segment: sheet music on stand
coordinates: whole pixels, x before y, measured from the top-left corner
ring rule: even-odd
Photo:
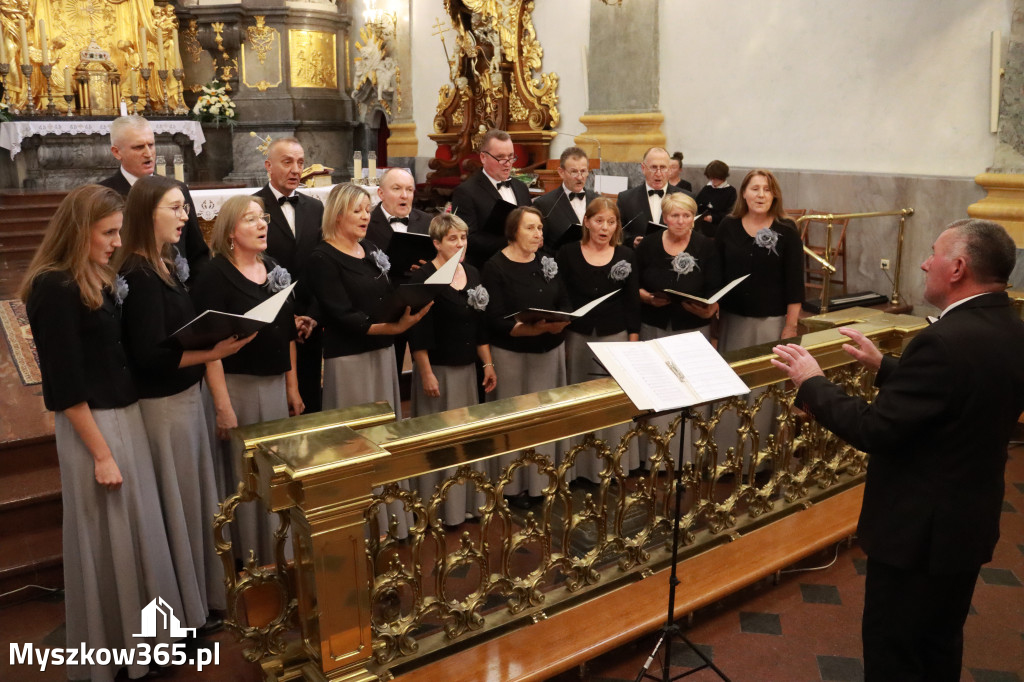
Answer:
[[[660,412],[683,408],[748,393],[749,389],[700,332],[688,332],[644,342],[590,342],[589,347],[638,409]]]

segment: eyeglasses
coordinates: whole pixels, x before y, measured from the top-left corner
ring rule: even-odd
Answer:
[[[515,155],[498,157],[486,151],[481,152],[490,157],[499,163],[504,165],[509,164],[510,165],[516,161],[518,157]]]
[[[589,169],[580,170],[576,169],[563,169],[564,172],[571,177],[576,178],[586,178],[589,174]]]
[[[186,204],[172,206],[160,205],[156,208],[162,208],[171,210],[177,216],[184,217],[188,217],[190,210],[190,205],[186,203]]]
[[[654,166],[645,164],[641,164],[653,173],[661,173],[663,174],[668,172],[669,168],[668,166]]]
[[[256,223],[261,221],[265,224],[269,224],[271,217],[270,213],[264,213],[260,214],[250,214],[243,216],[243,220],[248,225],[255,225]]]

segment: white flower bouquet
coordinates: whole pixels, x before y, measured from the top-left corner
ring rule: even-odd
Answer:
[[[217,81],[214,81],[204,86],[191,113],[193,118],[201,122],[214,123],[218,128],[222,123],[233,127],[236,123],[236,115],[235,104],[228,95],[225,87]]]

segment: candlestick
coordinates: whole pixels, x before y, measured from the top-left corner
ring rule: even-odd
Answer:
[[[30,63],[26,64],[22,64],[20,68],[25,78],[26,83],[31,83],[31,75],[33,67]],[[26,113],[31,116],[34,112],[34,105],[30,90],[26,100]]]
[[[40,46],[42,57],[42,61],[44,65],[49,64],[48,53],[48,44],[45,21],[41,18],[38,23],[40,38]]]
[[[376,167],[377,157],[375,151],[369,151],[367,156],[368,162],[368,180],[370,185],[375,185],[377,182]]]
[[[149,90],[148,86],[148,82],[151,75],[151,69],[147,67],[140,68],[140,74],[143,80],[142,92],[140,93],[143,100],[144,108],[144,115],[148,116],[152,114],[152,110],[148,94]]]
[[[173,74],[174,78],[178,80],[180,86],[179,91],[184,92],[184,71],[181,67],[174,69]],[[183,98],[179,96],[178,105],[173,112],[177,115],[188,115],[188,110],[183,103]]]
[[[148,59],[147,38],[144,26],[139,26],[139,49],[141,61],[141,67],[146,68],[149,66]]]
[[[29,50],[29,44],[27,36],[27,30],[25,21],[23,16],[19,16],[19,29],[21,44],[22,65],[30,65]]]
[[[352,182],[356,184],[361,184],[362,168],[362,156],[360,151],[355,151],[353,157],[353,178]]]
[[[48,102],[46,108],[47,114],[51,116],[55,115],[56,107],[52,95],[51,87],[52,65],[44,62],[40,68],[41,72],[45,79],[46,83],[46,94]]]
[[[66,116],[71,118],[74,114],[73,113],[74,106],[73,108],[74,94],[65,94],[63,97],[67,104],[67,109]]]
[[[131,114],[138,114],[138,104],[139,96],[133,93],[129,97],[132,103]]]
[[[8,108],[12,113],[17,114],[18,112],[10,107],[10,101],[8,89],[6,87],[7,78],[10,72],[10,63],[6,62],[2,62],[0,65],[0,83],[4,84],[3,93],[3,103],[8,106]]]
[[[165,69],[160,69],[157,73],[160,81],[164,83],[164,101],[163,112],[166,116],[171,114],[171,110],[169,106],[170,90],[170,85],[168,75],[168,71]]]

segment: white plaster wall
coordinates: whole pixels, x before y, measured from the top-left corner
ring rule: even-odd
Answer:
[[[996,29],[1007,35],[1013,2],[1006,0],[865,0],[850,3],[827,0],[697,2],[693,0],[662,0],[661,101],[669,149],[684,149],[687,164],[701,165],[717,157],[736,166],[962,176],[983,172],[992,162],[996,136],[989,131],[990,32]]]
[[[550,147],[553,157],[574,143],[571,137],[584,131],[579,119],[586,110],[586,81],[583,60],[583,50],[589,39],[589,0],[539,0],[533,13],[534,23],[538,39],[544,51],[542,69],[543,73],[556,72],[560,77],[558,92],[561,118],[557,131],[567,134],[557,136]],[[437,145],[427,136],[432,133],[440,86],[449,82],[448,67],[439,37],[433,35],[435,19],[440,18],[445,26],[449,25],[441,0],[413,0],[412,4],[411,27],[413,63],[412,84],[415,122],[419,144],[418,157],[433,157]],[[446,35],[449,50],[453,49],[453,32]]]

